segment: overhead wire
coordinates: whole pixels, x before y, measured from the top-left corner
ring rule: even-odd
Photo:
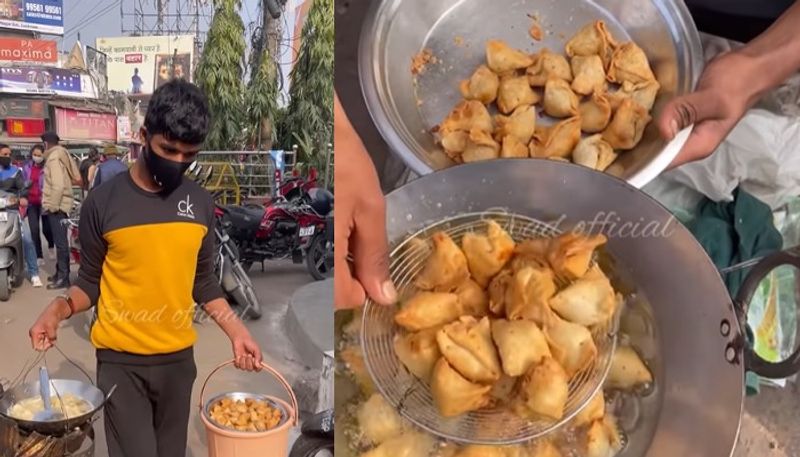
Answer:
[[[80,23],[65,33],[63,38],[66,39],[80,32],[83,27],[89,25],[101,17],[105,15],[117,6],[118,6],[121,0],[115,0],[113,3],[98,11],[92,16],[86,19],[82,19]]]

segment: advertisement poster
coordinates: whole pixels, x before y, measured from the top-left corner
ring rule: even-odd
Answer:
[[[82,89],[81,75],[73,70],[54,68],[28,67],[1,67],[0,72],[0,92],[11,93],[56,94],[70,96],[83,96]]]
[[[194,47],[194,37],[190,35],[182,36],[115,37],[111,38],[97,38],[96,48],[107,55],[108,90],[132,94],[150,94],[164,82],[169,80],[174,73],[175,77],[191,80],[191,72]]]
[[[63,0],[0,0],[0,27],[57,35],[63,35],[64,31],[63,12]]]
[[[9,118],[26,119],[46,119],[48,116],[48,103],[44,100],[37,100],[15,99],[0,99],[0,118],[5,119]]]
[[[55,108],[56,127],[56,131],[61,139],[72,140],[86,140],[109,141],[116,142],[117,126],[117,117],[113,114],[88,112],[62,108]]]
[[[9,37],[0,37],[0,61],[7,62],[17,62],[48,65],[55,66],[58,60],[57,42],[50,40],[25,39]]]

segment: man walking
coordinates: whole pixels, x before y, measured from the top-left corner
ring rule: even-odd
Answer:
[[[103,155],[105,160],[99,164],[98,164],[91,183],[88,187],[92,189],[109,180],[116,175],[127,173],[128,169],[118,158],[119,153],[117,147],[113,144],[107,144],[104,148]]]
[[[106,392],[116,384],[116,391],[105,405],[104,416],[109,457],[185,457],[192,388],[196,375],[193,348],[197,336],[193,327],[194,303],[200,304],[231,340],[236,368],[251,371],[261,369],[262,353],[246,327],[233,313],[214,274],[215,241],[213,200],[207,190],[182,175],[196,158],[208,131],[209,120],[207,100],[196,86],[182,80],[172,80],[153,93],[141,133],[143,152],[127,174],[116,177],[91,191],[82,205],[79,230],[82,253],[77,282],[66,294],[53,300],[29,331],[34,349],[46,350],[54,344],[60,322],[93,306],[97,306],[97,318],[91,329],[90,339],[97,351],[97,386]]]
[[[60,140],[56,132],[47,132],[40,137],[45,144],[45,178],[42,199],[43,210],[47,213],[52,235],[56,246],[56,255],[57,265],[55,274],[48,278],[51,282],[46,288],[51,289],[64,289],[69,287],[69,249],[67,235],[67,228],[63,222],[68,216],[73,207],[73,200],[72,185],[81,183],[80,174],[75,163],[66,149],[58,144]]]

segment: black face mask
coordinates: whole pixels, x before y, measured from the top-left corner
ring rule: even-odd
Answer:
[[[168,194],[175,190],[181,183],[183,175],[190,165],[190,163],[178,162],[166,159],[153,152],[148,143],[144,149],[143,156],[147,167],[153,178],[162,189],[160,193]]]
[[[11,157],[0,157],[0,166],[4,167],[2,168],[6,168],[10,167],[11,163]]]

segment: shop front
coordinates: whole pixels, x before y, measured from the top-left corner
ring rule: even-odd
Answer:
[[[39,137],[50,127],[49,110],[49,103],[45,100],[14,98],[2,98],[0,102],[0,142],[15,145],[22,145],[39,142]]]

